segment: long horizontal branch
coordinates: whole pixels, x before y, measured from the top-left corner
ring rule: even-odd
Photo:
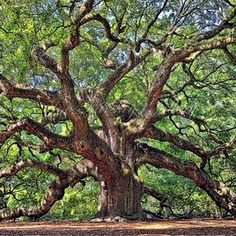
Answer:
[[[168,109],[161,113],[158,113],[156,116],[156,121],[163,119],[164,117],[171,116],[180,116],[187,119],[191,120],[196,123],[199,124],[205,124],[205,121],[200,118],[194,116],[188,112],[183,110],[176,110]]]
[[[112,105],[113,109],[113,114],[115,117],[119,116],[125,124],[123,124],[126,130],[126,134],[129,139],[136,140],[143,137],[170,143],[183,150],[189,151],[193,153],[202,159],[200,166],[201,169],[203,169],[212,156],[218,155],[234,147],[236,142],[236,139],[233,139],[225,143],[221,142],[220,141],[220,145],[211,150],[207,151],[202,147],[189,141],[167,131],[162,130],[158,128],[153,125],[149,126],[147,129],[140,132],[139,128],[135,129],[129,127],[135,126],[131,124],[138,121],[142,125],[143,120],[137,118],[138,114],[135,110],[127,101],[121,100],[122,101],[116,102]],[[167,116],[171,116],[173,115],[180,116],[193,121],[199,126],[203,124],[204,126],[207,123],[203,120],[190,114],[190,113],[186,111],[166,109],[164,112],[155,114],[155,122],[158,121]]]
[[[201,147],[186,140],[179,137],[179,136],[169,133],[171,132],[161,130],[153,126],[154,127],[151,127],[145,131],[143,137],[145,137],[158,140],[161,141],[168,142],[184,150],[187,150],[195,154],[200,157],[204,160],[208,160],[210,158],[210,154]]]
[[[193,44],[187,45],[180,49],[176,51],[174,56],[177,63],[178,62],[182,61],[187,58],[192,54],[198,52],[211,51],[209,50],[220,49],[225,48],[227,46],[236,43],[236,37],[232,35],[233,36],[218,37],[214,38],[206,43],[202,42]]]
[[[41,202],[37,205],[32,207],[23,206],[13,209],[0,210],[0,220],[6,220],[19,218],[21,216],[25,216],[33,218],[38,218],[48,212],[54,204],[54,203],[63,198],[65,189],[71,185],[72,187],[78,182],[82,179],[88,176],[93,176],[97,178],[96,168],[86,160],[79,163],[64,171],[58,170],[63,173],[57,173],[58,177],[54,180],[53,180],[47,189],[44,197]],[[57,172],[57,168],[53,167],[54,171]],[[23,165],[21,161],[18,166]],[[30,161],[27,163],[31,165]],[[50,165],[50,172],[52,167]],[[13,169],[11,173],[15,172]],[[24,165],[27,167],[27,164]]]
[[[211,179],[210,176],[199,168],[197,166],[194,162],[190,161],[183,161],[176,157],[170,154],[160,150],[156,148],[151,147],[146,144],[139,144],[138,147],[139,154],[142,158],[140,160],[139,165],[144,164],[149,164],[155,167],[159,168],[163,168],[171,171],[178,175],[184,176],[188,178],[193,181],[196,185],[206,191],[206,192],[215,202],[218,206],[224,209],[229,212],[233,215],[236,215],[236,194],[234,193],[222,183]],[[224,201],[226,198],[228,202]]]
[[[25,131],[36,136],[42,140],[43,140],[46,146],[50,149],[56,147],[69,150],[68,149],[70,148],[71,137],[64,137],[54,133],[46,128],[42,125],[28,118],[22,120],[20,120],[15,123],[8,126],[6,130],[0,132],[0,144],[2,145],[5,141],[11,137],[16,133],[21,131]]]
[[[0,178],[8,177],[13,176],[19,172],[19,171],[28,167],[32,167],[46,171],[51,173],[57,176],[59,176],[63,177],[63,176],[65,173],[66,172],[59,168],[49,164],[34,160],[23,160],[13,165],[8,168],[4,169],[0,171]]]
[[[67,181],[62,179],[58,177],[53,181],[51,183],[47,190],[43,200],[37,205],[32,207],[23,206],[13,209],[0,210],[0,220],[5,220],[14,219],[18,218],[22,216],[27,216],[33,218],[33,217],[37,218],[47,213],[51,208],[56,201],[60,200],[64,196],[64,192],[65,188],[69,186],[68,179]]]
[[[2,75],[0,73],[0,92],[4,93],[4,95],[10,99],[15,98],[24,98],[33,100],[41,103],[45,105],[51,105],[59,108],[62,109],[62,103],[60,98],[58,92],[47,91],[39,89],[34,88],[30,86],[23,84],[15,84],[8,79]]]
[[[214,156],[218,155],[222,153],[227,153],[227,151],[231,149],[235,146],[236,142],[236,137],[231,140],[225,143],[223,143],[216,147],[211,150],[204,150],[204,148],[189,141],[178,136],[167,131],[164,131],[154,126],[152,126],[140,134],[136,133],[137,136],[131,138],[133,138],[138,139],[136,138],[144,137],[165,142],[167,142],[176,146],[183,150],[186,150],[191,152],[196,155],[202,159],[202,161],[200,164],[200,169],[204,169],[204,168],[209,160]]]
[[[140,133],[138,128],[136,133],[134,129],[129,130],[130,124],[135,121],[131,121],[126,124],[124,124],[126,128],[127,132],[127,137],[132,140],[144,137],[161,141],[168,142],[184,150],[187,150],[193,153],[202,158],[201,168],[204,168],[207,162],[211,157],[210,153],[204,150],[203,148],[167,131],[164,131],[155,127],[153,125],[148,128]],[[131,119],[135,119],[137,117],[137,113],[132,106],[124,101],[119,102],[114,104],[115,108],[113,112],[115,116],[119,116],[123,119],[126,118],[125,122]],[[186,118],[192,120],[198,124],[206,124],[203,120],[193,116],[185,111],[171,110],[169,109],[161,113],[155,115],[155,121],[159,120],[166,116],[173,115],[181,116]],[[142,124],[142,120],[140,120],[140,124]]]

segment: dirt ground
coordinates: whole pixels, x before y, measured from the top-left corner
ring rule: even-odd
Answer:
[[[236,220],[198,220],[161,220],[153,222],[147,222],[103,223],[77,222],[4,222],[0,223],[0,235],[45,235],[87,235],[113,235],[111,236],[120,235],[135,235],[139,236],[152,235],[205,235],[224,236],[232,235],[236,236]]]

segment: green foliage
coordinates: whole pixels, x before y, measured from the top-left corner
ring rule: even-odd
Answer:
[[[43,219],[50,220],[83,220],[92,219],[95,215],[97,210],[98,188],[97,183],[90,179],[90,180],[86,181],[85,185],[79,183],[72,188],[70,187],[66,189],[64,198],[53,206],[49,213],[44,216],[43,215]]]
[[[143,166],[139,171],[139,175],[143,181],[145,185],[151,187],[156,191],[162,194],[167,197],[166,205],[170,207],[164,207],[162,214],[162,217],[168,218],[171,217],[181,217],[185,218],[192,217],[200,218],[209,217],[218,217],[222,216],[221,210],[214,204],[210,198],[204,191],[197,187],[189,180],[181,176],[177,176],[170,172],[163,169],[155,169],[150,166]],[[142,207],[153,212],[157,214],[160,209],[159,202],[152,197],[147,195],[143,195],[142,203]]]

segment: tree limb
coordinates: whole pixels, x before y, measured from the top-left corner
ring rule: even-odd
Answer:
[[[82,179],[91,175],[97,178],[97,173],[95,168],[92,164],[87,161],[82,161],[73,166],[67,170],[64,171],[56,167],[43,163],[39,163],[35,161],[28,160],[24,162],[25,161],[20,162],[12,167],[9,171],[5,171],[0,172],[0,177],[5,175],[6,176],[14,174],[19,170],[26,167],[32,166],[41,168],[59,176],[56,179],[52,181],[50,185],[47,189],[44,197],[39,204],[33,207],[23,206],[13,209],[0,210],[0,220],[4,220],[15,219],[21,216],[27,216],[33,218],[38,218],[48,212],[54,204],[54,203],[63,198],[65,189],[71,185],[72,187]]]
[[[148,127],[152,123],[155,121],[156,111],[156,107],[161,95],[163,89],[171,73],[171,71],[174,65],[185,60],[187,58],[193,53],[207,51],[215,49],[220,49],[225,47],[236,42],[236,37],[232,36],[227,37],[220,37],[219,39],[215,39],[209,42],[204,44],[200,43],[188,45],[169,54],[164,60],[160,66],[155,76],[155,78],[149,91],[147,101],[142,113],[141,117],[139,117],[135,120],[130,121],[129,125],[137,128],[137,124],[140,124],[138,129],[140,133]]]
[[[59,65],[57,61],[46,53],[46,50],[42,47],[37,46],[36,48],[35,46],[34,52],[37,58],[41,64],[42,65],[46,68],[50,70],[56,74],[58,76],[60,76],[61,73]]]
[[[143,193],[145,193],[153,197],[159,201],[164,205],[167,200],[167,197],[161,193],[158,192],[152,188],[145,186],[143,186]]]
[[[198,168],[194,162],[190,161],[183,161],[170,154],[160,150],[156,148],[151,147],[146,144],[139,144],[138,147],[139,155],[143,157],[140,160],[139,165],[144,164],[148,164],[152,165],[157,168],[164,168],[173,172],[178,175],[184,176],[190,179],[199,187],[206,191],[206,192],[215,202],[218,206],[224,209],[229,212],[233,215],[236,215],[236,194],[231,191],[222,183],[212,180],[207,173]],[[228,202],[223,200],[227,198]]]
[[[106,140],[109,145],[114,153],[118,153],[119,143],[119,132],[116,126],[116,122],[110,108],[105,102],[103,98],[100,93],[96,90],[88,89],[82,95],[84,100],[90,104],[91,104],[97,115],[101,121],[103,126],[103,130],[106,137]]]
[[[145,55],[139,56],[134,55],[134,52],[131,50],[129,54],[129,59],[125,63],[121,65],[99,86],[99,89],[103,95],[104,99],[105,98],[107,97],[109,93],[113,88],[124,76],[138,65],[145,60],[146,57],[152,53],[149,51],[144,54]]]
[[[236,56],[231,53],[227,47],[223,48],[224,53],[225,53],[232,62],[232,63],[236,65]]]
[[[65,175],[65,171],[64,171],[61,169],[52,165],[42,162],[34,160],[23,160],[11,166],[10,167],[0,171],[0,178],[8,177],[16,175],[19,171],[25,168],[32,167],[43,170],[44,171],[49,172],[57,176],[63,177]]]
[[[84,24],[90,21],[95,20],[99,22],[104,26],[106,34],[106,37],[111,41],[116,42],[120,42],[124,41],[120,39],[111,32],[111,28],[109,23],[106,18],[105,18],[101,15],[98,13],[96,14],[88,15],[88,17],[84,17],[84,18],[81,22],[81,24]]]
[[[42,125],[28,118],[25,118],[27,119],[17,121],[16,123],[9,125],[7,129],[4,131],[0,132],[0,144],[2,145],[5,141],[11,137],[17,132],[23,131],[24,130],[28,132],[30,134],[32,134],[43,140],[47,148],[51,149],[55,147],[61,148],[66,150],[70,149],[71,137],[64,137],[54,133],[51,131],[47,129]]]
[[[10,99],[15,98],[24,98],[33,100],[41,103],[45,105],[59,107],[57,108],[63,109],[62,103],[60,98],[58,92],[46,91],[34,88],[30,86],[23,84],[17,84],[15,85],[2,75],[0,73],[0,94],[2,91],[6,97]]]
[[[212,38],[219,34],[221,32],[226,29],[231,29],[235,27],[236,25],[236,23],[230,23],[230,22],[236,15],[236,9],[235,6],[231,14],[229,14],[227,18],[222,21],[217,27],[211,30],[201,33],[194,38],[194,42],[195,41],[199,42],[203,40],[207,40]]]

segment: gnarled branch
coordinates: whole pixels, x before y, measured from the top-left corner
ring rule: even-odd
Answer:
[[[8,171],[4,171],[0,172],[0,177],[12,175],[18,171],[23,168],[29,167],[36,167],[53,173],[59,176],[54,180],[53,180],[47,189],[44,197],[39,204],[33,207],[23,206],[13,209],[0,210],[0,220],[4,220],[13,219],[19,218],[21,216],[25,216],[33,218],[37,218],[45,214],[50,210],[54,203],[63,198],[65,189],[71,185],[72,187],[78,182],[82,179],[86,177],[91,176],[98,178],[96,170],[94,166],[88,161],[82,161],[73,166],[67,170],[64,171],[58,168],[44,163],[40,163],[35,161],[27,160],[28,161],[23,161],[11,167]]]
[[[51,105],[57,107],[61,109],[63,108],[61,100],[59,96],[58,92],[47,91],[39,89],[34,88],[30,86],[23,84],[15,84],[8,79],[2,75],[0,73],[0,92],[4,93],[4,95],[10,99],[15,98],[24,98],[33,100],[41,103],[45,105]]]
[[[68,150],[70,149],[70,144],[72,141],[71,137],[64,137],[54,133],[46,128],[42,125],[28,118],[25,118],[27,119],[17,121],[16,123],[9,125],[5,131],[0,132],[0,144],[2,145],[5,141],[11,137],[16,133],[24,130],[26,131],[30,134],[32,134],[43,140],[48,149],[51,149],[56,147]]]
[[[139,165],[144,164],[149,164],[155,167],[160,168],[164,168],[173,172],[178,175],[184,176],[190,179],[199,187],[206,191],[206,192],[218,206],[224,209],[229,212],[233,215],[236,215],[236,194],[231,191],[224,184],[211,179],[210,176],[199,168],[197,166],[194,162],[190,161],[183,161],[170,154],[160,150],[156,148],[151,147],[146,144],[140,144],[138,147],[139,154],[143,157],[140,160]]]
[[[57,176],[62,177],[65,175],[65,171],[59,168],[49,164],[34,160],[23,160],[11,166],[10,167],[0,171],[0,178],[14,176],[16,173],[25,168],[32,167],[43,170],[44,171],[49,172]]]

